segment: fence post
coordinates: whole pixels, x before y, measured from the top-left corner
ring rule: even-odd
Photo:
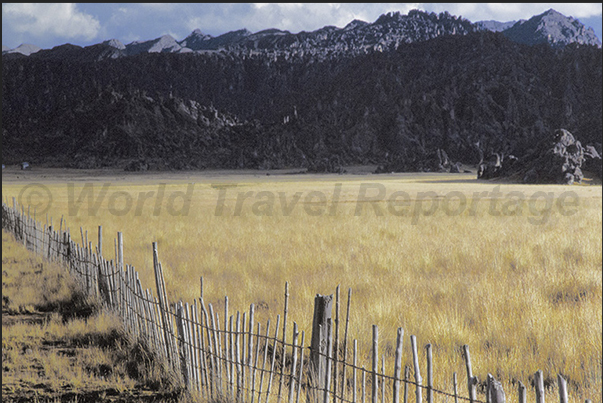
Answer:
[[[487,393],[488,399],[490,403],[505,403],[505,395],[501,383],[494,378],[491,374],[488,374],[487,383]]]
[[[453,374],[453,383],[454,399],[455,403],[458,403],[458,397],[457,374],[455,371]]]
[[[332,335],[333,331],[332,326],[333,328],[332,320],[330,317],[327,321],[327,339],[326,362],[326,369],[324,391],[324,403],[329,403],[329,396],[331,383],[332,369],[332,349],[333,339]]]
[[[568,403],[567,384],[566,380],[560,375],[562,374],[558,374],[558,381],[559,393],[560,403]]]
[[[410,367],[406,365],[405,367],[404,376],[404,394],[403,403],[407,403],[408,401],[408,382],[410,375]]]
[[[425,346],[426,351],[427,365],[427,403],[433,403],[433,378],[432,355],[432,346],[430,343]]]
[[[473,377],[469,349],[468,345],[464,345],[463,348],[465,357],[467,374],[467,378],[469,398],[470,402],[473,403],[476,399],[476,388],[475,386],[478,382],[477,377]]]
[[[310,360],[310,381],[314,388],[320,389],[324,388],[325,375],[327,364],[327,356],[328,338],[327,321],[331,319],[333,300],[333,295],[323,295],[317,294],[315,298],[312,330]]]
[[[372,361],[372,403],[378,403],[378,397],[377,399],[379,389],[378,380],[378,327],[375,325],[373,325],[373,338]]]
[[[411,335],[411,346],[413,354],[413,361],[415,377],[416,385],[416,403],[421,403],[422,399],[422,393],[421,389],[422,385],[422,379],[420,373],[418,357],[416,340],[416,336]]]
[[[182,375],[184,379],[184,384],[187,389],[189,389],[189,381],[187,364],[186,349],[185,345],[186,343],[186,339],[184,331],[184,316],[182,302],[180,301],[176,308],[176,321],[178,334],[179,348],[179,356],[181,371]]]
[[[393,397],[393,403],[399,403],[400,397],[400,381],[401,373],[402,353],[403,329],[398,327],[397,332],[397,336],[395,356],[394,371]]]
[[[541,370],[539,370],[535,373],[534,377],[535,389],[536,399],[536,403],[545,403],[544,391],[543,374]]]
[[[526,388],[521,381],[519,381],[518,390],[518,403],[526,403]]]

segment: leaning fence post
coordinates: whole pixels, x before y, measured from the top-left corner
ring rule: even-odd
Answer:
[[[467,374],[467,378],[469,398],[470,402],[473,403],[476,399],[476,388],[475,386],[477,382],[477,378],[473,377],[469,349],[468,345],[464,345],[463,348],[465,357]]]
[[[413,354],[413,361],[415,377],[416,385],[416,403],[421,403],[422,399],[422,393],[421,389],[422,385],[422,379],[420,373],[418,357],[416,340],[416,336],[411,335],[411,346]]]
[[[544,391],[543,374],[541,370],[538,370],[535,374],[534,378],[535,388],[536,399],[536,403],[545,403]]]
[[[560,403],[568,403],[567,384],[566,380],[560,375],[562,374],[558,374],[558,381],[559,393]]]

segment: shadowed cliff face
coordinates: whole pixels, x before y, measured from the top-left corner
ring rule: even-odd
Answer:
[[[81,49],[67,46],[50,53],[42,51],[27,57],[15,54],[3,56],[3,113],[2,156],[5,165],[26,160],[78,167],[123,166],[140,159],[155,169],[183,169],[213,167],[244,168],[313,167],[328,161],[328,165],[401,163],[401,167],[429,166],[419,161],[432,158],[438,150],[444,150],[451,161],[477,165],[480,153],[499,152],[520,157],[559,127],[566,128],[586,145],[601,143],[602,50],[594,46],[571,45],[558,50],[545,45],[530,46],[517,44],[499,33],[476,32],[463,35],[440,36],[427,41],[397,44],[397,48],[350,55],[343,52],[327,56],[297,51],[274,53],[211,52],[202,54],[146,53],[113,59],[101,57],[107,49],[100,46]]]

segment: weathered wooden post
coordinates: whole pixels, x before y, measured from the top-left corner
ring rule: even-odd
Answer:
[[[327,350],[329,342],[328,337],[328,330],[327,323],[332,317],[333,295],[324,295],[316,294],[315,299],[312,332],[310,358],[310,380],[314,389],[321,390],[325,389],[325,381],[327,365]]]
[[[425,346],[426,351],[427,365],[427,403],[433,403],[433,377],[432,354],[432,346],[430,343]]]
[[[453,374],[453,383],[454,399],[455,403],[458,403],[458,389],[457,374],[455,371]]]
[[[534,378],[535,388],[536,399],[536,403],[545,403],[544,390],[543,374],[541,370],[538,370],[535,374]]]
[[[501,383],[494,378],[491,374],[488,374],[487,383],[487,391],[488,401],[491,403],[505,403],[505,395]]]
[[[403,329],[398,327],[397,331],[397,335],[395,355],[394,372],[393,395],[393,403],[399,403],[400,399],[400,381],[401,375],[402,355],[403,333]]]
[[[378,393],[379,389],[378,380],[378,327],[375,325],[373,325],[373,337],[372,360],[372,390],[371,399],[372,403],[378,403]]]
[[[568,403],[567,384],[566,380],[560,375],[562,374],[558,374],[558,381],[559,393],[560,403]]]
[[[526,388],[521,381],[519,381],[518,390],[518,403],[526,403],[526,398],[527,400],[526,393]]]
[[[471,403],[473,403],[476,399],[476,388],[475,386],[478,382],[476,377],[473,377],[472,371],[472,367],[470,358],[469,349],[468,345],[464,345],[463,348],[465,357],[467,374],[467,378],[469,398]]]
[[[414,377],[415,375],[416,391],[415,390],[416,398],[416,403],[422,403],[422,379],[420,373],[418,357],[416,339],[416,335],[411,335],[411,347],[413,355]]]

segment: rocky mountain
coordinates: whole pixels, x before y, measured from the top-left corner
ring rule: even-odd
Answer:
[[[490,21],[480,21],[473,23],[465,19],[453,16],[446,12],[438,14],[412,10],[406,16],[395,11],[382,15],[373,24],[355,19],[343,28],[327,26],[312,32],[303,31],[296,34],[276,29],[269,29],[253,33],[245,29],[233,31],[215,37],[208,35],[197,29],[184,39],[179,42],[169,35],[146,41],[135,41],[125,46],[116,39],[101,43],[117,49],[107,54],[112,58],[130,56],[142,53],[181,53],[225,50],[232,52],[258,52],[294,53],[311,52],[315,54],[362,53],[372,50],[396,49],[400,44],[427,40],[444,35],[462,35],[479,30],[502,32],[513,41],[526,44],[548,43],[554,46],[564,46],[570,43],[601,45],[592,28],[588,28],[572,17],[567,17],[551,9],[528,20],[504,22]],[[16,52],[27,55],[37,52],[40,48],[30,45],[23,45],[15,49],[3,49],[3,54]]]
[[[2,53],[3,54],[18,53],[23,55],[28,56],[41,50],[41,48],[35,45],[29,44],[22,44],[16,48],[13,49],[9,49],[8,47],[3,46]]]
[[[344,28],[328,27],[309,33],[292,34],[274,29],[255,33],[243,30],[214,38],[196,31],[179,43],[168,37],[136,43],[139,53],[115,40],[84,48],[68,44],[30,55],[2,54],[2,163],[28,162],[80,167],[119,166],[130,169],[274,168],[305,167],[313,171],[340,171],[346,164],[378,164],[394,170],[434,170],[440,165],[476,164],[495,151],[521,158],[557,128],[566,128],[586,145],[594,145],[600,155],[602,124],[602,60],[601,47],[577,44],[561,47],[519,44],[500,32],[477,30],[472,23],[445,13],[439,15],[417,12],[405,16],[390,12],[371,24],[353,21]]]
[[[556,11],[551,9],[542,14],[534,16],[526,21],[519,21],[509,28],[502,31],[504,35],[516,42],[531,45],[546,43],[556,47],[567,45],[571,43],[601,45],[601,41],[596,36],[592,28],[587,28],[578,20],[571,17],[567,17]]]
[[[485,21],[479,21],[475,23],[479,30],[485,30],[495,32],[501,32],[506,30],[514,25],[517,21],[500,22],[492,20]]]

